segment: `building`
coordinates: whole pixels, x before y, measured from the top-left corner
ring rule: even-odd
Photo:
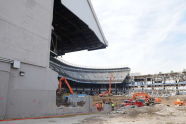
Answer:
[[[17,1],[9,0],[1,0],[0,3],[0,73],[0,119],[32,117],[53,115],[65,113],[85,112],[89,111],[87,107],[77,108],[66,108],[65,110],[59,109],[56,105],[56,90],[58,86],[58,75],[66,76],[62,74],[71,74],[67,70],[63,71],[56,71],[53,65],[56,63],[51,58],[63,55],[68,52],[83,50],[93,50],[105,48],[108,46],[91,4],[89,0],[15,0]]]
[[[158,94],[165,94],[169,95],[174,94],[185,94],[186,92],[186,74],[183,70],[183,72],[177,72],[163,73],[147,75],[141,75],[131,76],[132,81],[131,82],[129,85],[130,91],[133,92],[150,92],[148,93],[156,92]]]

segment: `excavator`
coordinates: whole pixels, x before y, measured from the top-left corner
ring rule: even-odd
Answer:
[[[161,99],[159,98],[154,98],[147,94],[147,93],[140,92],[138,93],[134,93],[132,97],[133,100],[139,100],[144,101],[145,105],[151,105],[156,104],[161,102]]]
[[[146,93],[140,92],[138,93],[134,93],[132,97],[133,100],[139,100],[145,103],[145,105],[149,105],[154,103],[154,99],[153,99]]]
[[[58,87],[56,91],[56,104],[59,108],[61,105],[68,105],[69,103],[68,104],[68,99],[69,95],[66,94],[70,94],[68,93],[67,93],[65,89],[62,87],[62,86],[64,82],[67,86],[70,92],[71,95],[72,94],[73,95],[74,94],[73,90],[68,82],[66,78],[62,77],[59,79],[58,86]]]
[[[99,93],[99,97],[111,96],[112,94],[112,90],[111,86],[112,82],[114,79],[113,75],[110,76],[109,85],[109,89],[106,91],[100,94]]]
[[[177,99],[174,103],[175,105],[182,106],[186,105],[186,102],[183,101],[179,99]]]
[[[67,80],[66,78],[62,77],[59,79],[58,87],[58,91],[60,94],[64,93],[64,89],[62,88],[63,82],[66,84],[70,92],[70,94],[74,94],[74,92]]]

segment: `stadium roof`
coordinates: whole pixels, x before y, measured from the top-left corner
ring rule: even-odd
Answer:
[[[55,51],[57,54],[59,56],[69,52],[77,51],[82,50],[92,50],[104,48],[107,46],[107,41],[106,41],[98,22],[92,7],[90,1],[86,0],[59,0],[55,0],[54,4],[53,21],[53,28],[54,26],[53,35],[51,35],[56,37],[52,39],[56,41],[55,46]]]

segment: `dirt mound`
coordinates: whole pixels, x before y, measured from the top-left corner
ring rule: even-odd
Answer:
[[[125,114],[129,117],[133,117],[134,118],[138,116],[139,115],[143,115],[143,114],[151,116],[152,115],[166,116],[170,116],[183,115],[183,111],[186,111],[186,107],[175,106],[171,106],[162,104],[156,104],[158,105],[151,106],[137,107],[133,108],[127,107],[122,107],[110,113],[113,114]]]

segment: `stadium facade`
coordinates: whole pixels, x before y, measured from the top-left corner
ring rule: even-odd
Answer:
[[[141,75],[131,76],[131,81],[129,85],[128,86],[130,90],[130,92],[147,92],[150,94],[158,96],[171,95],[186,94],[186,71],[182,71],[184,72],[177,72],[163,73],[147,75]]]
[[[64,76],[75,84],[75,82],[84,83],[107,83],[108,79],[105,78],[106,74],[114,72],[114,75],[121,75],[121,77],[116,77],[114,82],[118,83],[124,79],[130,70],[129,68],[109,69],[89,69],[73,67],[71,66],[55,60],[55,57],[63,55],[68,52],[72,52],[82,50],[93,50],[105,48],[108,46],[91,4],[89,0],[15,0],[17,1],[9,0],[1,0],[0,3],[0,75],[0,119],[31,117],[53,115],[65,113],[89,112],[86,106],[79,108],[71,108],[61,109],[56,106],[56,90],[58,87],[58,76]],[[98,78],[98,77],[101,72],[102,76]],[[94,74],[95,79],[91,78]]]

